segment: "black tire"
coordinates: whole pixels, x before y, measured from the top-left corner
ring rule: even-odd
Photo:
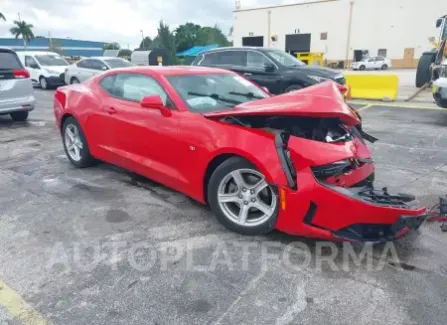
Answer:
[[[70,81],[70,84],[79,84],[80,82],[76,77],[72,77]]]
[[[388,68],[388,67],[385,63],[383,66],[382,64],[381,70],[387,70]]]
[[[286,88],[284,92],[286,93],[289,92],[299,90],[305,88],[301,85],[297,84],[293,85],[292,85]]]
[[[430,67],[431,65],[434,61],[436,56],[436,52],[425,52],[421,57],[419,60],[417,67],[416,76],[416,87],[419,88],[423,86],[428,82],[431,80],[431,74]]]
[[[92,166],[96,161],[90,153],[88,144],[85,136],[77,120],[72,117],[68,117],[64,122],[62,128],[62,140],[65,152],[68,158],[73,165],[78,168],[83,168]],[[78,160],[73,159],[69,152],[67,147],[65,133],[66,135],[66,130],[68,126],[73,126],[77,128],[80,140],[82,144],[82,149],[80,149],[80,159]]]
[[[233,157],[226,160],[220,165],[215,170],[211,176],[208,185],[207,196],[207,200],[218,221],[226,228],[235,232],[246,235],[262,235],[271,232],[275,227],[279,209],[279,202],[276,188],[271,187],[274,192],[274,196],[272,199],[276,200],[276,207],[274,212],[270,218],[266,220],[261,224],[253,226],[243,226],[236,223],[229,219],[222,210],[218,201],[218,192],[219,186],[223,179],[230,173],[236,170],[243,169],[250,169],[254,171],[259,172],[253,164],[242,158],[238,157]]]
[[[41,88],[41,89],[45,90],[49,88],[48,85],[48,83],[45,77],[41,76],[39,79],[39,84]]]
[[[435,101],[437,105],[438,106],[442,108],[447,108],[447,99],[442,99],[440,95],[438,94],[434,94],[434,96],[433,96]]]
[[[23,121],[27,120],[28,116],[29,116],[29,112],[27,111],[20,111],[16,112],[10,113],[11,118],[15,121]]]
[[[365,65],[361,65],[359,68],[359,70],[363,71],[364,70],[366,69]]]

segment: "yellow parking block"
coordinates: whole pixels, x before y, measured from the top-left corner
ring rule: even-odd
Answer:
[[[399,77],[395,74],[385,74],[363,73],[350,73],[345,74],[347,86],[350,88],[350,94],[352,99],[386,100],[389,101],[396,100],[398,94],[399,82]]]
[[[4,282],[0,281],[0,306],[5,308],[8,313],[17,321],[24,325],[51,325],[51,323],[43,318],[42,316],[27,303],[23,299],[20,295],[6,285]]]

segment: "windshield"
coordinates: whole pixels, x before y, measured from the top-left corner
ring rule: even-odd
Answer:
[[[304,63],[288,53],[278,50],[267,50],[264,52],[269,55],[274,59],[283,65],[289,67],[299,66],[303,66],[306,64]]]
[[[133,64],[123,59],[116,58],[118,59],[105,59],[104,62],[111,68],[118,68],[134,66]]]
[[[190,111],[200,113],[219,111],[230,109],[239,104],[250,101],[270,97],[267,93],[240,76],[233,74],[206,74],[200,75],[167,76],[167,79],[177,91],[186,103]]]
[[[69,64],[63,57],[54,55],[35,55],[36,60],[38,61],[40,65],[45,66],[68,66]]]

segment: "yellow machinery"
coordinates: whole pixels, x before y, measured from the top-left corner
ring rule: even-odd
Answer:
[[[432,81],[438,79],[442,61],[446,58],[447,54],[447,48],[446,44],[447,36],[447,15],[445,15],[436,21],[436,27],[440,29],[440,33],[439,40],[434,39],[430,39],[430,41],[433,46],[433,50],[428,52],[424,52],[419,60],[417,68],[416,77],[416,87],[420,88],[425,85],[429,85]]]
[[[298,52],[297,54],[296,52],[296,57],[301,61],[307,64],[308,65],[317,65],[321,66],[323,65],[323,61],[324,53],[322,52]]]

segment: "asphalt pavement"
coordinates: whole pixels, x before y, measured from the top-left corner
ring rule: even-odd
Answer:
[[[52,111],[52,91],[36,90],[38,105],[26,123],[14,123],[7,117],[0,118],[0,324],[43,325],[46,321],[55,325],[145,325],[242,324],[246,325],[327,324],[337,325],[358,324],[415,324],[444,325],[447,318],[447,233],[442,233],[438,224],[424,224],[419,233],[413,233],[391,245],[356,247],[294,237],[277,232],[264,236],[248,237],[235,234],[223,228],[215,219],[209,209],[176,192],[105,163],[86,169],[73,169],[65,156]],[[447,193],[447,110],[393,107],[358,104],[366,131],[381,140],[372,146],[378,183],[393,190],[417,195],[423,204],[431,205],[437,202],[437,196]],[[22,312],[17,312],[15,304],[28,304]],[[334,211],[334,218],[343,218],[343,211]],[[372,259],[362,259],[362,252]]]

